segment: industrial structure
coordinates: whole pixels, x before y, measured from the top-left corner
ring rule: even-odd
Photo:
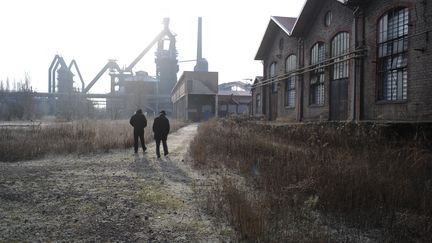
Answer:
[[[192,121],[196,122],[206,120],[217,115],[218,107],[217,109],[218,102],[217,98],[218,90],[218,72],[208,72],[208,61],[202,57],[202,20],[199,16],[198,22],[197,53],[196,64],[193,71],[185,71],[183,73],[174,87],[171,94],[171,98],[173,105],[173,113],[174,117],[180,120]]]
[[[216,115],[218,100],[217,102],[218,84],[218,72],[199,72],[185,71],[182,75],[172,91],[172,100],[174,109],[173,116],[179,120],[194,121],[194,122],[206,120]]]
[[[137,108],[141,108],[147,112],[157,114],[159,110],[164,110],[171,114],[172,109],[172,105],[170,97],[171,91],[177,80],[177,74],[179,70],[177,57],[176,42],[176,38],[169,28],[169,19],[165,18],[163,21],[164,28],[144,50],[126,67],[121,69],[114,59],[109,61],[86,86],[75,59],[68,66],[61,56],[56,55],[49,68],[48,90],[48,94],[38,94],[41,96],[51,97],[52,103],[57,103],[72,96],[82,97],[83,99],[94,98],[101,98],[106,99],[106,109],[117,118],[128,116],[134,112]],[[156,77],[149,76],[147,72],[141,71],[133,72],[134,67],[155,44],[157,44],[157,48],[155,61],[156,65]],[[89,92],[94,85],[108,70],[111,79],[110,84],[111,89],[109,94],[91,94]],[[73,68],[77,74],[81,83],[81,88],[74,88],[73,83]]]
[[[249,107],[252,100],[251,91],[251,84],[240,81],[235,81],[226,83],[219,84],[218,91],[218,117],[225,117],[233,115],[249,115]]]
[[[182,120],[198,121],[207,120],[212,117],[219,116],[226,116],[234,114],[247,114],[249,110],[248,106],[251,100],[250,89],[250,84],[240,82],[232,82],[218,85],[218,72],[208,72],[208,63],[202,54],[202,20],[199,16],[198,21],[197,56],[195,60],[196,64],[193,71],[185,71],[177,82],[178,65],[176,45],[176,39],[169,28],[169,19],[163,19],[164,28],[153,40],[127,67],[121,68],[115,60],[109,60],[90,82],[85,82],[76,61],[72,60],[68,65],[62,56],[56,55],[50,65],[48,72],[48,93],[30,93],[37,101],[37,107],[43,107],[44,113],[55,115],[68,120],[83,117],[87,114],[95,113],[95,105],[102,103],[99,107],[104,107],[111,118],[126,118],[139,108],[150,115],[156,115],[161,110],[165,110],[168,114]],[[157,49],[155,54],[156,76],[152,77],[146,71],[133,71],[136,65],[152,47],[157,44]],[[90,93],[91,88],[107,73],[110,77],[110,93]],[[78,82],[73,81],[77,75]],[[7,96],[14,96],[11,92]]]
[[[173,116],[179,120],[194,121],[205,121],[213,117],[223,117],[240,114],[249,115],[249,106],[252,99],[250,91],[251,85],[240,81],[226,83],[218,85],[218,72],[208,72],[208,63],[202,54],[202,19],[198,17],[197,50],[196,64],[193,71],[185,71],[180,78],[172,90],[171,97],[173,104]]]

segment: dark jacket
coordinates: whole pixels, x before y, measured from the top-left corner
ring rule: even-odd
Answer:
[[[134,127],[134,131],[141,132],[141,131],[143,132],[145,127],[147,126],[147,121],[145,115],[141,113],[136,113],[136,114],[132,116],[130,120],[130,124]]]
[[[170,127],[169,120],[164,116],[166,115],[160,115],[160,116],[155,118],[154,121],[153,125],[154,139],[161,140],[166,140],[169,132],[170,131]]]

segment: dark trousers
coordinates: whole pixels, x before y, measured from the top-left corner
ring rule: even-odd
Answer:
[[[144,138],[144,131],[134,131],[134,152],[137,153],[138,151],[138,138],[140,139],[142,148],[143,148],[143,151],[147,150],[146,149]]]
[[[165,139],[161,140],[163,139],[156,139],[156,152],[158,159],[160,156],[160,145],[161,141],[162,141],[164,153],[165,156],[169,154],[168,153],[167,140]]]

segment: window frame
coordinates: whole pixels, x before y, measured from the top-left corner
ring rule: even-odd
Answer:
[[[314,106],[323,106],[325,103],[325,67],[319,67],[324,65],[325,57],[325,52],[326,50],[324,42],[316,42],[310,50],[310,62],[311,68],[316,70],[310,71],[309,90],[309,105]]]
[[[278,87],[277,82],[276,82],[274,77],[276,76],[276,62],[272,62],[270,65],[269,69],[269,73],[271,85],[271,92],[273,93],[277,93],[278,91]]]
[[[295,75],[292,76],[290,75],[286,78],[285,83],[285,97],[284,101],[285,103],[285,107],[290,108],[295,108],[296,104],[296,86],[297,76]],[[295,54],[291,54],[286,58],[285,63],[285,71],[287,74],[296,70],[297,68],[297,57]]]
[[[256,96],[256,102],[255,100],[256,104],[255,102],[256,107],[256,111],[257,111],[261,110],[259,109],[261,106],[261,93],[257,93]]]
[[[346,31],[339,32],[332,38],[330,46],[331,48],[330,54],[333,59],[334,64],[331,67],[330,80],[348,79],[350,72],[349,67],[349,62],[347,54],[350,52],[350,33]]]
[[[331,10],[329,10],[325,13],[324,18],[324,25],[325,27],[329,27],[331,24],[333,19],[333,15]]]
[[[405,6],[398,6],[387,11],[377,20],[377,41],[376,58],[377,84],[376,99],[378,102],[393,103],[406,102],[408,99],[408,67],[409,63],[408,59],[409,41],[409,37],[408,39],[410,28],[409,24],[410,16],[410,9]]]

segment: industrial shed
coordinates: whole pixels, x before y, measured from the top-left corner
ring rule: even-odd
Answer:
[[[218,84],[218,73],[216,72],[185,71],[180,78],[174,87],[171,94],[171,100],[173,104],[173,116],[179,120],[194,121],[194,122],[198,121],[207,120],[216,115],[218,100],[217,102]]]

